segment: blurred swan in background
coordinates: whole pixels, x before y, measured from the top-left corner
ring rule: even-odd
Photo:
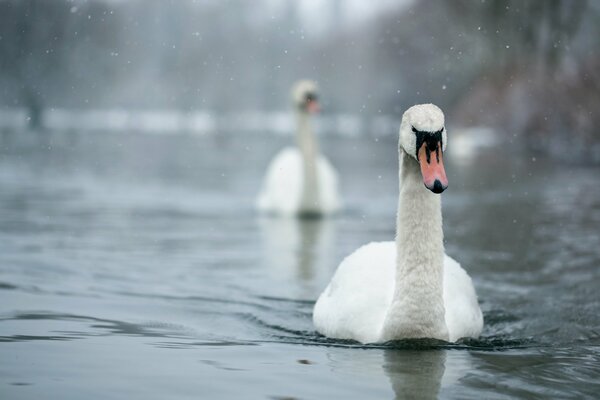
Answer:
[[[320,296],[314,308],[313,320],[317,331],[328,337],[356,340],[365,343],[381,342],[406,338],[433,338],[452,342],[463,337],[479,337],[483,326],[483,318],[471,279],[458,263],[444,253],[440,193],[446,189],[448,184],[443,164],[443,156],[447,140],[442,111],[434,104],[412,106],[404,113],[400,128],[399,152],[400,156],[400,191],[397,218],[397,231],[396,242],[370,243],[358,249],[341,263],[328,286]]]
[[[322,216],[334,213],[340,209],[340,200],[338,192],[338,180],[336,171],[326,158],[319,153],[318,144],[312,128],[311,115],[319,111],[317,86],[313,81],[304,80],[295,84],[292,90],[292,99],[297,119],[297,147],[289,147],[282,150],[272,161],[268,167],[264,180],[262,188],[257,200],[257,208],[262,212],[279,215],[316,216]]]

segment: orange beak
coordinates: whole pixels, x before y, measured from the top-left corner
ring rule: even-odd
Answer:
[[[425,186],[434,193],[442,193],[448,186],[448,182],[443,164],[443,154],[440,141],[434,149],[430,148],[427,143],[423,143],[421,147],[418,151],[418,162],[419,160],[422,175]]]
[[[310,113],[319,113],[321,109],[319,104],[317,100],[308,100],[306,104],[306,110]]]

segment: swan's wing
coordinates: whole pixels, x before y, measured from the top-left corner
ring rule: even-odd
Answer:
[[[384,319],[392,299],[394,287],[394,269],[396,254],[395,242],[374,242],[360,248],[342,261],[328,286],[320,296],[314,308],[313,321],[318,332],[329,337],[343,339],[352,339],[365,343],[376,342],[379,338]]]
[[[264,212],[280,213],[285,214],[295,212],[298,208],[299,202],[301,197],[302,183],[302,158],[300,152],[295,147],[288,147],[279,152],[269,165],[266,173],[261,191],[258,196],[257,201],[257,208]]]
[[[453,342],[464,337],[478,337],[483,327],[483,317],[478,302],[476,292],[470,277],[457,261],[446,255],[444,262],[444,291],[445,319],[449,334],[449,339]]]
[[[338,211],[341,207],[341,202],[339,192],[338,175],[335,169],[326,157],[320,155],[318,161],[319,194],[322,210],[325,212],[333,212]]]

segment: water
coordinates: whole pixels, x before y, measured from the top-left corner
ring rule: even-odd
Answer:
[[[290,139],[236,133],[204,136],[57,132],[39,138],[23,132],[3,132],[0,146],[0,398],[127,399],[243,398],[247,399],[400,398],[595,398],[600,392],[600,187],[597,182],[600,169],[559,165],[525,154],[516,146],[466,147],[470,140],[454,138],[461,150],[446,157],[450,188],[443,196],[447,252],[460,261],[473,277],[486,319],[482,338],[449,344],[432,341],[404,341],[373,346],[323,338],[313,330],[310,310],[341,259],[366,241],[393,239],[397,190],[397,155],[395,138],[326,138],[321,145],[341,174],[346,211],[336,219],[299,221],[261,218],[254,213],[253,201],[269,159]]]

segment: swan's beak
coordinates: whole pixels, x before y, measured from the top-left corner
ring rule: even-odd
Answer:
[[[321,109],[320,106],[319,102],[316,100],[308,100],[306,104],[306,109],[308,112],[312,114],[319,113]]]
[[[441,143],[438,142],[435,149],[428,148],[428,144],[424,142],[418,152],[418,162],[419,160],[422,175],[425,186],[434,193],[442,193],[448,186],[448,182],[443,164],[443,153],[441,147]]]

